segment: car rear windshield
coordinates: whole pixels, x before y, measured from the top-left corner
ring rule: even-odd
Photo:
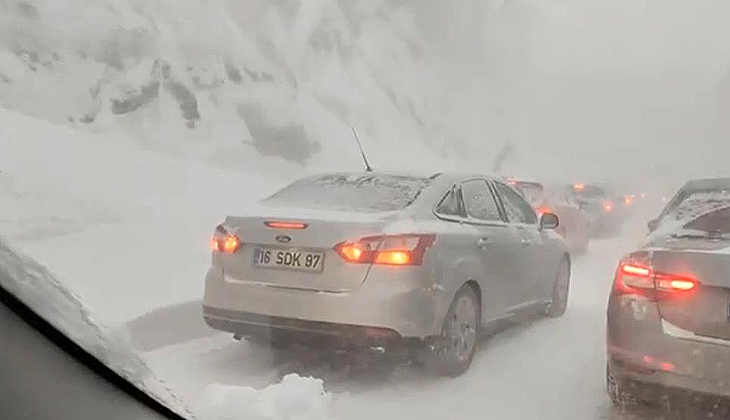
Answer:
[[[304,178],[290,184],[263,201],[268,204],[294,205],[307,208],[321,210],[355,211],[368,212],[393,211],[406,208],[416,200],[423,188],[430,184],[432,180],[427,178],[407,176],[376,174],[330,174]]]
[[[699,191],[694,191],[686,194],[686,197],[679,197],[678,202],[673,209],[669,209],[669,213],[672,214],[675,220],[690,220],[716,209],[722,208],[730,205],[730,190],[703,190]]]
[[[711,211],[696,218],[683,226],[683,229],[694,230],[705,232],[725,235],[730,233],[730,207],[724,207]]]
[[[515,186],[523,195],[528,202],[533,206],[541,204],[544,200],[544,189],[542,185],[538,183],[524,182],[517,182]]]

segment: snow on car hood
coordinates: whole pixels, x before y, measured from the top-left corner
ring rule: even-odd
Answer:
[[[87,310],[78,298],[50,273],[48,269],[34,260],[18,253],[0,239],[0,286],[17,298],[42,318],[90,354],[115,372],[164,405],[186,418],[194,417],[177,396],[174,395],[159,381],[141,359],[134,354],[123,339],[99,324]]]

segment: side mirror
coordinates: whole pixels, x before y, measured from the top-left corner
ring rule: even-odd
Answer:
[[[559,223],[559,219],[557,215],[553,213],[543,213],[540,219],[540,229],[554,229],[558,227]]]
[[[650,232],[655,231],[658,226],[658,219],[653,219],[647,223],[648,228]]]

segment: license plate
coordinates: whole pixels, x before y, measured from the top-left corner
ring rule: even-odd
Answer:
[[[324,252],[315,252],[298,249],[272,248],[260,247],[255,249],[254,254],[254,265],[258,267],[277,268],[289,269],[313,272],[321,272],[323,269]]]

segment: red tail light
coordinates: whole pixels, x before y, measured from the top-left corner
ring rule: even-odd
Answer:
[[[213,252],[223,252],[229,254],[236,252],[240,248],[242,244],[239,238],[233,234],[229,233],[226,229],[219,225],[216,229],[211,240],[211,248]]]
[[[678,293],[685,293],[693,290],[698,286],[698,281],[691,276],[657,272],[651,268],[632,263],[621,263],[617,270],[615,279],[614,290],[620,294],[632,294],[641,295],[653,300],[659,300],[664,297],[672,296]]]
[[[612,212],[614,208],[614,206],[613,202],[609,201],[603,203],[603,208],[605,212]]]
[[[426,250],[435,242],[435,234],[405,234],[401,235],[385,235],[366,237],[356,241],[347,241],[339,243],[333,248],[347,263],[368,263],[399,266],[408,265],[422,265]]]

